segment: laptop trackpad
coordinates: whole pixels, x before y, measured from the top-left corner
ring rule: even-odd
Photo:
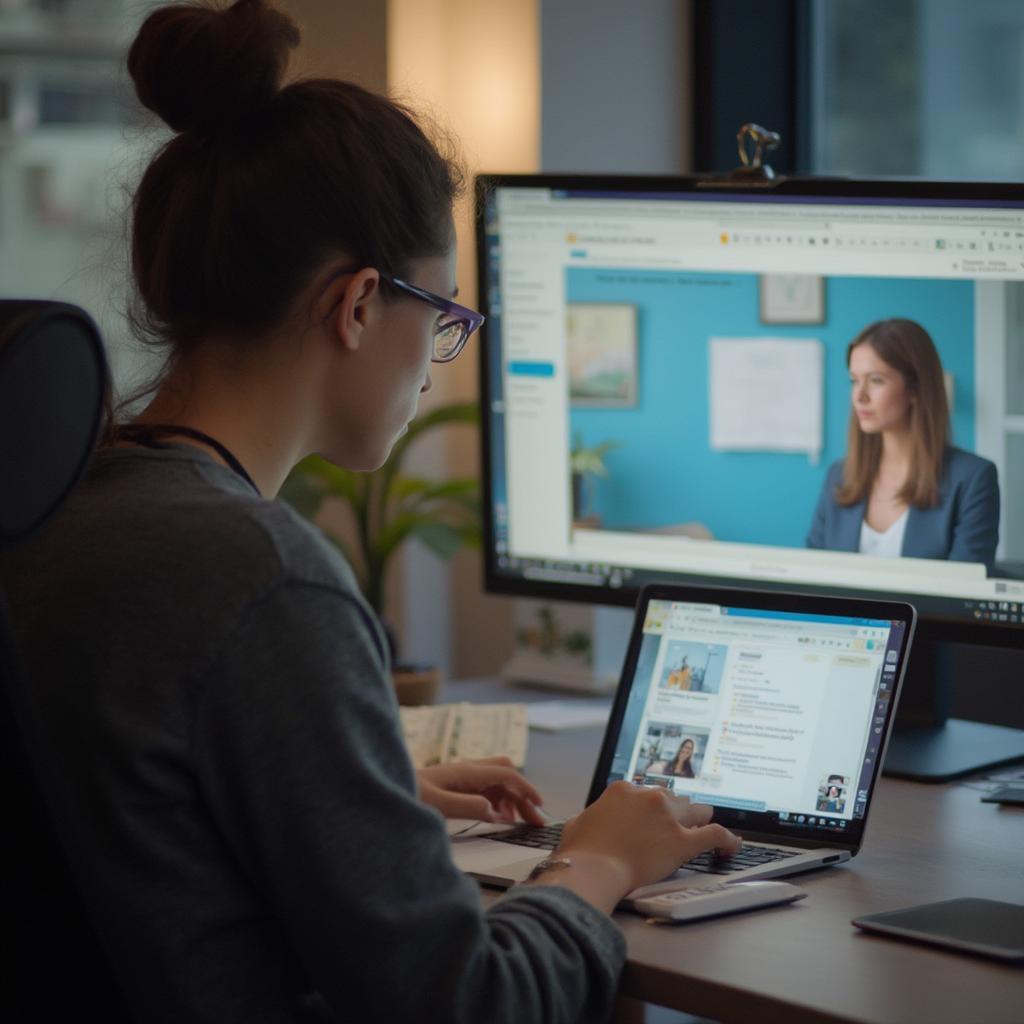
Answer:
[[[460,870],[471,874],[504,879],[510,882],[520,881],[526,878],[534,866],[545,857],[550,855],[550,851],[544,850],[527,855],[521,847],[495,841],[469,838],[453,840],[451,849],[454,863]]]

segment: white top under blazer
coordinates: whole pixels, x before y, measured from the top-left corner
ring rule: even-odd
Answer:
[[[859,553],[879,557],[900,557],[908,518],[909,508],[885,531],[881,532],[877,531],[870,527],[866,520],[862,520],[859,544]]]

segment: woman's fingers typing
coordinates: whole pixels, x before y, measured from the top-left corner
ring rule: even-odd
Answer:
[[[545,820],[538,808],[543,802],[541,795],[512,765],[508,758],[490,758],[477,761],[456,762],[418,770],[421,798],[447,817],[475,817],[481,820],[511,822],[518,816],[531,825],[542,825]]]
[[[705,851],[718,849],[725,853],[735,852],[741,845],[740,839],[721,825],[709,823],[712,810],[705,805],[694,804],[661,789],[639,788],[625,782],[618,782],[609,787],[595,803],[566,825],[561,849],[568,854],[575,849],[601,854],[613,858],[624,866],[632,888],[661,880],[686,861]]]
[[[687,796],[681,795],[666,794],[670,800],[677,821],[682,825],[688,827],[701,826],[710,822],[712,818],[713,808],[709,805],[691,802]]]
[[[737,852],[742,847],[742,839],[720,824],[705,824],[707,825],[687,829],[688,840],[695,845],[691,857],[710,850],[715,850],[722,854],[727,855]]]

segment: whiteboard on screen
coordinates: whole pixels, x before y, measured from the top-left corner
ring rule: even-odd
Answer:
[[[806,453],[813,461],[819,457],[823,446],[824,347],[819,339],[759,338],[711,338],[709,342],[709,433],[712,450],[757,451]]]

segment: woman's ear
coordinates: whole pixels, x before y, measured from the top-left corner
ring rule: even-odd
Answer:
[[[359,349],[368,319],[371,302],[379,293],[379,272],[372,268],[366,268],[341,277],[327,288],[318,303],[320,313],[331,334],[345,350],[353,352]]]

